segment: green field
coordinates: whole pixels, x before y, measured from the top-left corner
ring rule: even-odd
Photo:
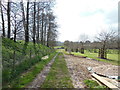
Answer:
[[[116,49],[108,49],[107,52],[107,59],[104,59],[98,58],[98,52],[100,50],[96,49],[94,49],[84,50],[84,52],[86,53],[82,54],[79,52],[72,52],[68,53],[70,52],[65,51],[65,49],[56,49],[57,52],[63,52],[65,54],[71,54],[69,53],[76,55],[77,56],[85,56],[89,58],[91,58],[97,60],[102,61],[116,65],[120,65],[119,62],[120,62],[118,56],[118,50]],[[94,50],[97,52],[97,53],[94,53]],[[60,47],[59,45],[58,47]]]
[[[102,59],[98,58],[98,53],[92,53],[86,52],[83,54],[82,54],[78,52],[79,53],[74,52],[70,52],[73,54],[79,56],[84,56],[94,59],[106,62],[113,64],[118,65],[119,60],[118,59],[118,54],[107,54],[107,59]]]
[[[45,80],[46,81],[42,84],[41,88],[73,88],[72,81],[70,80],[70,76],[67,68],[66,63],[64,59],[64,57],[62,53],[59,53],[56,59],[55,60],[55,61],[52,66],[48,75]]]

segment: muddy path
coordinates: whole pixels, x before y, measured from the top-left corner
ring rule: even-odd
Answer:
[[[53,57],[53,58],[44,68],[37,76],[33,81],[26,86],[26,88],[39,88],[41,86],[49,72],[51,67],[54,62],[56,57],[57,57],[58,53]]]
[[[67,66],[70,73],[71,79],[73,82],[74,88],[85,88],[86,86],[83,81],[86,79],[91,79],[91,74],[88,70],[88,68],[92,68],[94,71],[92,72],[96,72],[108,75],[118,75],[118,66],[117,66],[107,63],[95,60],[94,60],[87,58],[81,58],[70,55],[64,55],[66,63],[67,63]],[[111,71],[112,69],[112,73]]]

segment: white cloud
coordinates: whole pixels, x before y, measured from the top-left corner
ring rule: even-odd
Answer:
[[[60,41],[69,40],[74,41],[78,41],[79,36],[83,33],[87,34],[92,37],[93,36],[101,30],[101,28],[102,28],[112,25],[116,26],[117,21],[117,10],[118,0],[56,0],[56,5],[54,9],[57,17],[57,21],[60,26],[60,28],[58,29],[61,34],[60,33],[59,39]],[[109,22],[110,20],[110,24]],[[111,23],[112,22],[114,23]]]

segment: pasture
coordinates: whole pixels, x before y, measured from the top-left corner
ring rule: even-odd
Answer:
[[[110,53],[107,54],[107,59],[102,59],[98,57],[98,53],[88,52],[90,51],[85,50],[85,52],[86,53],[82,54],[79,52],[70,52],[73,54],[79,56],[85,56],[89,58],[90,58],[101,61],[107,62],[112,64],[119,65],[119,60],[118,56],[120,55],[117,54],[117,50],[109,50]]]

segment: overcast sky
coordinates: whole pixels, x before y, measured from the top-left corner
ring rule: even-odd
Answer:
[[[96,34],[97,35],[101,30],[105,30],[109,27],[112,27],[117,29],[118,25],[118,1],[120,0],[56,0],[56,4],[54,8],[55,14],[57,18],[56,21],[57,21],[59,26],[58,30],[60,34],[59,35],[58,40],[61,41],[69,40],[72,41],[78,41],[81,34],[85,34],[88,35],[90,40],[92,40]]]

